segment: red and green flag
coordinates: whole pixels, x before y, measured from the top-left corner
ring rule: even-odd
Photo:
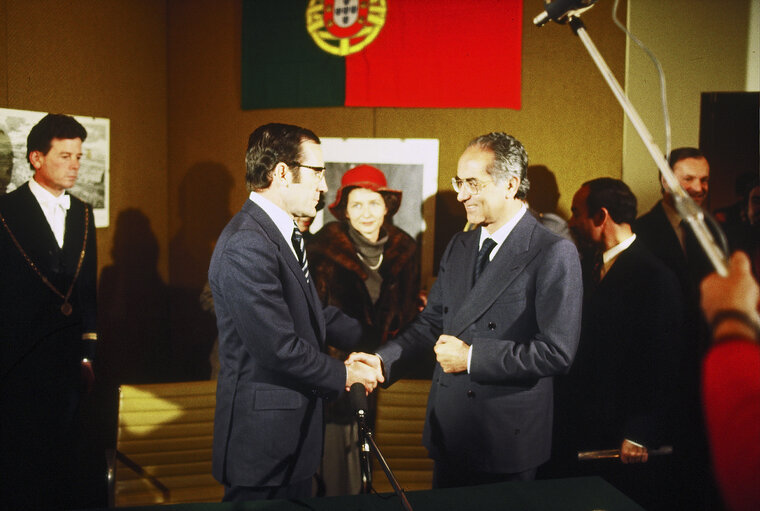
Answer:
[[[242,105],[244,109],[339,106],[399,107],[520,108],[522,0],[243,0],[242,27]]]

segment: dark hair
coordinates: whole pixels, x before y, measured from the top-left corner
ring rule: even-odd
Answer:
[[[300,161],[301,156],[301,142],[310,141],[320,144],[320,139],[311,130],[293,125],[271,123],[259,127],[253,131],[249,137],[248,146],[246,154],[246,184],[249,191],[267,189],[271,184],[273,170],[278,163],[282,162],[290,166]],[[300,169],[294,165],[291,170],[296,181],[300,178]]]
[[[582,186],[587,186],[589,189],[589,194],[586,200],[587,213],[590,218],[603,208],[607,209],[613,221],[618,224],[632,224],[637,215],[637,199],[630,189],[623,181],[607,177],[602,177],[585,182]]]
[[[520,182],[515,198],[520,199],[526,199],[530,184],[527,177],[528,155],[522,144],[515,138],[502,132],[494,132],[477,137],[470,142],[467,147],[476,146],[494,152],[494,162],[487,170],[488,174],[497,182],[501,183],[506,181],[513,176],[518,178]]]
[[[50,151],[53,139],[74,139],[78,138],[85,142],[87,135],[87,131],[77,120],[70,116],[61,114],[46,114],[31,130],[27,138],[27,150],[26,157],[30,164],[31,169],[36,170],[29,160],[30,153],[38,151],[45,155]]]
[[[671,150],[670,154],[668,157],[668,162],[672,170],[676,163],[682,160],[689,158],[705,158],[704,154],[697,148],[691,147],[681,147]]]
[[[401,192],[392,190],[378,190],[377,192],[382,196],[387,210],[385,221],[389,221],[397,212],[401,203]],[[338,220],[347,221],[345,214],[347,207],[349,195],[355,189],[363,187],[356,185],[350,185],[343,188],[339,202],[331,207],[331,212]],[[373,191],[371,188],[365,188]]]

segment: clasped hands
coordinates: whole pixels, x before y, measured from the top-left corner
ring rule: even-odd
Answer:
[[[365,386],[367,393],[372,392],[378,384],[384,382],[382,362],[377,355],[359,352],[353,352],[345,361],[347,372],[346,390],[350,389],[351,385],[358,382]],[[434,347],[436,358],[445,373],[457,373],[466,371],[468,355],[470,346],[457,338],[449,335],[441,335]]]
[[[351,386],[356,383],[361,383],[365,388],[367,394],[371,393],[379,383],[383,383],[385,379],[383,375],[382,363],[379,357],[373,354],[358,352],[354,352],[349,356],[345,362],[346,368],[346,391],[349,391]]]

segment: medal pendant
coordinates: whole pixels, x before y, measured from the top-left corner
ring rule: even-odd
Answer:
[[[60,309],[62,313],[66,316],[69,316],[72,312],[72,306],[68,302],[64,302],[61,306]]]

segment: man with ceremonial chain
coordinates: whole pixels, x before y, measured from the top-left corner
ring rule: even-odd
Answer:
[[[68,509],[77,505],[77,413],[81,396],[93,383],[92,359],[95,351],[96,331],[96,276],[97,270],[95,228],[92,207],[66,192],[76,182],[82,156],[82,143],[87,135],[85,128],[71,116],[50,113],[33,127],[27,139],[27,158],[34,172],[33,178],[0,199],[0,387],[0,509]]]

